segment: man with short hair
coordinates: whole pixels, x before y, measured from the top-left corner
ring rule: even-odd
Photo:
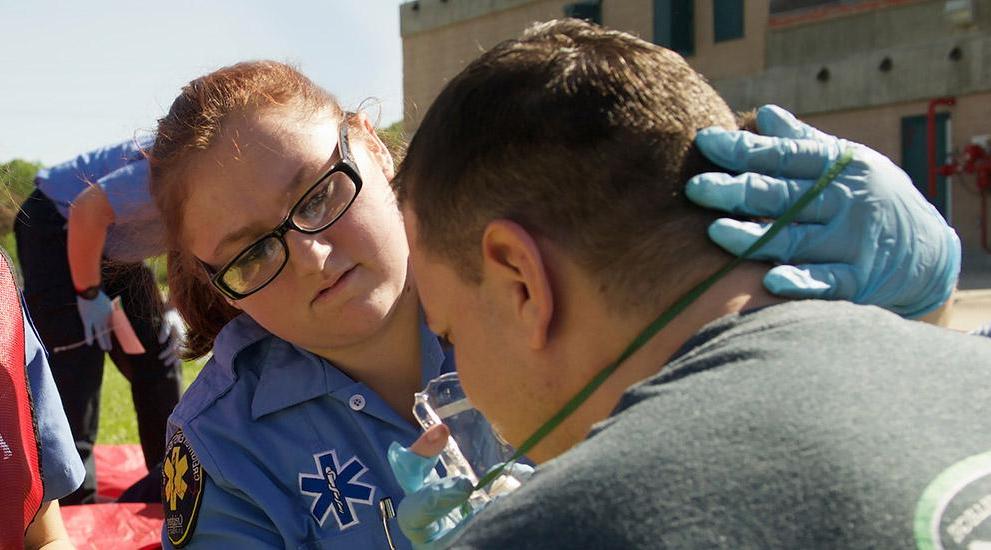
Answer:
[[[527,453],[539,466],[529,483],[479,512],[452,545],[459,548],[854,547],[950,546],[991,539],[991,523],[970,512],[991,490],[991,390],[986,382],[991,349],[987,341],[899,318],[879,309],[842,302],[784,301],[763,289],[766,266],[745,263],[715,283],[619,366],[589,398]],[[701,234],[713,216],[685,199],[684,182],[711,168],[692,142],[698,130],[717,133],[735,129],[734,117],[720,97],[676,54],[624,34],[568,20],[539,25],[485,53],[450,82],[424,117],[397,178],[420,296],[431,328],[454,344],[458,371],[467,395],[511,444],[520,445],[621,354],[667,308],[726,263],[729,257]],[[801,152],[805,140],[769,140],[759,154],[774,160],[782,143],[799,150],[769,178],[749,181],[750,191],[799,193],[850,150],[854,158],[819,198],[799,213],[799,221],[815,223],[798,234],[790,229],[768,244],[801,262],[805,244],[823,238],[848,208],[877,208],[877,201],[924,200],[904,192],[857,203],[853,198],[871,183],[866,165],[888,162],[863,146],[823,137],[824,150]],[[434,507],[455,509],[471,491],[470,482],[456,481],[422,488]],[[413,446],[423,456],[440,451],[435,428]],[[888,241],[930,236],[896,224]],[[883,242],[871,263],[894,262]],[[770,115],[804,133],[813,131],[772,111]],[[442,526],[418,525],[419,532],[443,534]],[[884,280],[845,281],[884,289]],[[835,270],[833,278],[855,277],[855,271]],[[763,139],[740,132],[739,139]]]

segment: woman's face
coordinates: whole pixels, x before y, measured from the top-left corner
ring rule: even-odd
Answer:
[[[284,235],[290,258],[280,274],[263,289],[231,304],[247,313],[270,332],[315,353],[365,344],[384,327],[406,290],[408,274],[408,250],[403,225],[389,181],[392,176],[391,158],[365,118],[361,117],[362,131],[351,129],[349,142],[364,185],[350,208],[335,224],[320,233],[309,235],[291,230]],[[185,176],[189,193],[184,208],[183,238],[194,255],[214,268],[220,268],[257,239],[277,226],[300,198],[332,164],[340,160],[338,117],[329,114],[304,116],[282,106],[231,117],[209,149],[192,157]]]

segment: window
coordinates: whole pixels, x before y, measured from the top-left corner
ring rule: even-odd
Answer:
[[[724,41],[738,39],[744,37],[744,0],[714,0],[713,8],[714,20],[714,41],[718,43]]]
[[[694,19],[693,0],[654,0],[654,42],[673,50],[685,56],[694,55]]]
[[[600,0],[585,0],[564,5],[564,13],[565,17],[581,19],[589,22],[602,25],[601,14],[601,4]]]

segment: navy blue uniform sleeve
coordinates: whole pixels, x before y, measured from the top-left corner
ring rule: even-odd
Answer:
[[[27,313],[27,308],[22,308],[24,312],[25,350],[26,369],[32,395],[41,452],[41,463],[44,488],[44,501],[51,501],[68,495],[81,485],[85,474],[84,467],[74,445],[67,419],[62,408],[60,397],[52,376],[45,351]]]

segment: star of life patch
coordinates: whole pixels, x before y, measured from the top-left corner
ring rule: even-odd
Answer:
[[[204,478],[200,462],[188,442],[183,432],[179,428],[170,440],[163,465],[162,500],[165,511],[165,530],[169,540],[177,549],[187,545],[192,536],[200,508],[204,485]]]
[[[376,487],[360,480],[368,469],[355,455],[342,464],[338,457],[336,450],[331,449],[322,453],[315,453],[313,457],[317,474],[300,472],[298,476],[300,493],[311,499],[309,508],[314,519],[322,527],[329,516],[333,516],[340,531],[361,524],[355,504],[372,505]]]

